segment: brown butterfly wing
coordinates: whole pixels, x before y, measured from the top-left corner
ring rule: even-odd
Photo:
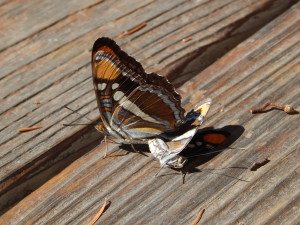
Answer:
[[[116,132],[124,138],[129,137],[133,139],[143,137],[153,136],[158,133],[174,129],[183,119],[184,115],[184,111],[181,105],[181,98],[176,92],[173,86],[163,77],[153,73],[147,75],[141,65],[141,64],[121,50],[115,42],[107,38],[99,38],[94,45],[92,55],[92,63],[94,87],[101,118],[106,127]]]

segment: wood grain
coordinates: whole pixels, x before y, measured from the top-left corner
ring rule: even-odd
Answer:
[[[204,224],[236,223],[253,224],[296,224],[298,218],[299,188],[299,115],[288,115],[277,110],[261,115],[251,115],[248,110],[271,99],[281,104],[290,104],[299,110],[299,24],[299,3],[292,1],[232,1],[149,1],[113,1],[73,1],[66,3],[51,1],[24,1],[14,0],[1,3],[0,16],[3,22],[0,27],[1,34],[0,71],[1,98],[0,137],[1,142],[0,161],[0,207],[3,214],[0,218],[1,224],[87,224],[105,197],[111,200],[109,211],[102,215],[98,222],[108,224],[190,224],[201,207],[207,210],[200,221]],[[246,131],[231,147],[244,147],[246,150],[228,149],[204,164],[197,159],[190,162],[204,171],[187,174],[186,181],[182,186],[181,173],[165,169],[158,178],[153,177],[160,165],[147,152],[145,147],[141,147],[149,157],[119,149],[118,145],[109,145],[110,157],[102,159],[105,149],[105,145],[99,145],[101,137],[92,126],[63,127],[62,123],[91,123],[63,107],[67,106],[96,121],[98,116],[91,78],[89,51],[95,39],[101,36],[114,37],[145,22],[147,26],[129,36],[116,40],[127,52],[139,59],[148,71],[159,71],[166,75],[178,86],[186,108],[190,107],[202,98],[213,97],[213,107],[204,126],[224,127],[230,125],[239,125]],[[244,170],[254,163],[269,158],[269,163],[257,171]],[[42,125],[42,129],[20,134],[17,128]],[[180,40],[188,37],[193,39],[185,43]]]

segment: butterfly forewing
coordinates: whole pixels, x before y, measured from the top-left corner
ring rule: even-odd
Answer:
[[[106,38],[100,38],[95,42],[92,55],[93,81],[101,118],[107,130],[111,130],[111,133],[124,138],[136,139],[156,136],[162,133],[176,128],[183,120],[184,111],[181,107],[181,98],[175,91],[174,87],[164,78],[156,74],[146,74],[140,64],[121,50],[114,41]]]

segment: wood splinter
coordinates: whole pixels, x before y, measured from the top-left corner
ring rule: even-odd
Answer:
[[[105,210],[110,204],[110,201],[107,201],[106,198],[104,203],[99,210],[94,216],[90,222],[89,221],[88,225],[94,225],[97,220],[101,217]]]
[[[34,130],[42,128],[42,126],[31,126],[33,127],[29,127],[17,129],[18,132],[25,132]]]
[[[123,33],[119,35],[118,34],[118,38],[122,38],[126,36],[130,35],[138,31],[146,26],[148,24],[145,22],[141,24]]]
[[[195,225],[198,224],[198,223],[201,219],[205,211],[205,209],[201,209],[203,210],[200,210],[197,216],[193,222],[192,221],[191,225]]]
[[[188,37],[181,40],[183,41],[181,42],[185,43],[191,41],[193,39],[190,37]]]
[[[276,107],[274,108],[280,109],[289,114],[297,113],[297,111],[292,107],[294,106],[288,105],[281,105],[274,103],[270,101],[267,101],[262,107],[255,109],[250,109],[250,112],[253,114],[267,112],[266,108],[269,106]],[[273,108],[269,109],[270,110]]]

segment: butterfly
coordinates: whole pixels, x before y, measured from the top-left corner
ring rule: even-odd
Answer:
[[[151,153],[159,160],[162,167],[182,168],[188,159],[179,155],[189,143],[201,125],[208,111],[211,104],[211,99],[207,99],[194,107],[187,115],[181,105],[181,96],[176,92],[174,87],[166,78],[155,73],[146,73],[141,64],[122,50],[114,41],[105,37],[96,40],[93,46],[92,53],[92,65],[93,83],[100,115],[101,122],[96,127],[104,136],[125,144],[148,143]]]

